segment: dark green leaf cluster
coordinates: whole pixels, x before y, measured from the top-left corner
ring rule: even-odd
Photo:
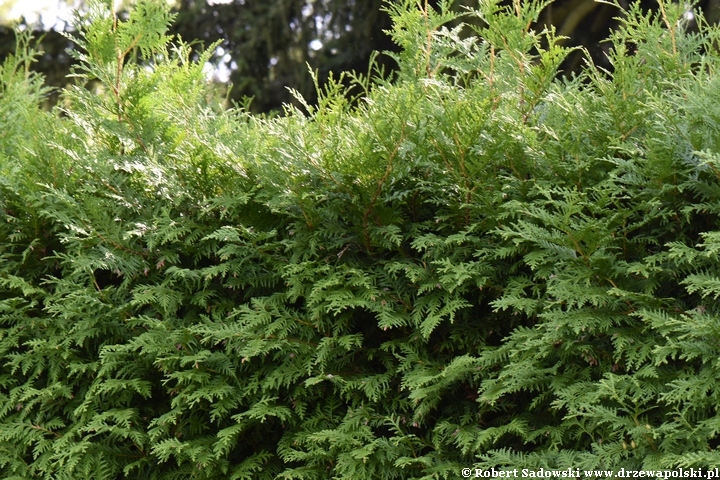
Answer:
[[[0,473],[3,478],[457,479],[462,468],[655,469],[720,465],[719,441],[720,243],[720,30],[699,20],[699,32],[684,32],[685,8],[663,1],[656,15],[631,6],[622,29],[612,36],[612,73],[590,65],[573,80],[557,80],[558,67],[570,52],[552,32],[530,29],[546,2],[484,2],[472,15],[477,35],[468,37],[445,1],[437,11],[409,1],[391,7],[401,69],[395,81],[349,74],[318,88],[319,103],[271,120],[219,108],[207,89],[202,60],[193,63],[188,45],[165,34],[170,19],[163,1],[146,0],[124,21],[98,1],[80,24],[78,78],[89,83],[66,90],[62,110],[41,112],[42,84],[27,68],[33,54],[21,49],[3,64],[0,74]],[[359,96],[348,100],[348,79]]]

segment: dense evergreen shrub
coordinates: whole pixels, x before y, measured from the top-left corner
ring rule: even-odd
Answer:
[[[657,16],[631,6],[612,40],[612,73],[588,65],[579,77],[558,81],[557,68],[568,53],[551,31],[528,30],[545,3],[487,1],[468,13],[485,21],[475,37],[443,26],[454,19],[445,5],[437,12],[412,3],[391,4],[400,71],[395,79],[352,77],[356,101],[348,101],[345,78],[321,87],[319,107],[288,108],[283,118],[253,117],[242,110],[222,111],[206,89],[202,62],[191,62],[187,44],[164,33],[172,18],[161,0],[140,2],[129,18],[120,21],[99,1],[79,23],[77,86],[65,92],[62,110],[41,112],[42,79],[27,72],[32,55],[21,35],[17,55],[5,61],[0,74],[0,471],[2,478],[226,478],[243,479],[398,478],[459,478],[461,468],[658,469],[718,466],[720,315],[720,84],[718,46],[720,31],[698,19],[699,32],[684,32],[685,8],[663,0]]]

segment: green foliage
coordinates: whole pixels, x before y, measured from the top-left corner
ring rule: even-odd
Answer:
[[[0,376],[0,472],[4,478],[286,478],[457,478],[462,468],[657,469],[715,466],[718,462],[718,379],[720,136],[719,29],[699,20],[699,32],[683,31],[684,8],[664,1],[656,15],[630,7],[622,29],[612,36],[611,72],[590,65],[575,79],[556,80],[562,60],[571,52],[552,32],[531,30],[543,2],[486,3],[466,15],[483,20],[471,38],[445,3],[438,11],[410,2],[392,7],[401,73],[395,81],[350,75],[318,88],[319,104],[304,111],[288,106],[285,118],[257,118],[241,110],[221,111],[207,88],[201,60],[193,63],[188,45],[164,33],[171,18],[161,0],[142,2],[127,19],[118,19],[99,1],[80,22],[78,84],[64,92],[63,109],[44,113],[38,107],[45,93],[38,77],[27,72],[33,53],[22,47],[0,70]],[[351,78],[364,95],[349,103],[344,81]]]

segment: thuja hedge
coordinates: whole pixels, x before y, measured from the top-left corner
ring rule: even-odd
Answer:
[[[2,479],[231,478],[235,479],[458,478],[462,468],[657,469],[719,466],[720,379],[720,119],[719,30],[695,14],[696,29],[689,31],[686,8],[663,0],[657,14],[618,9],[624,25],[609,39],[612,72],[588,65],[579,76],[563,80],[557,69],[569,49],[551,32],[528,29],[545,4],[516,1],[510,8],[488,0],[466,15],[481,16],[483,27],[469,37],[443,3],[439,12],[413,2],[391,5],[400,69],[395,78],[346,76],[320,88],[320,105],[287,109],[283,117],[253,117],[240,108],[224,111],[205,85],[204,58],[192,61],[187,43],[165,36],[171,16],[159,0],[140,2],[127,19],[118,19],[100,2],[77,24],[77,81],[54,111],[42,112],[43,80],[32,73],[26,35],[20,34],[17,54],[0,69],[0,472]]]

